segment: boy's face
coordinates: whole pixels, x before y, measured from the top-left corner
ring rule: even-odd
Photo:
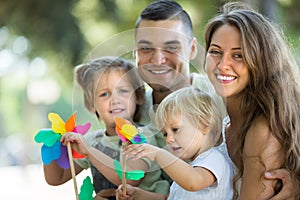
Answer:
[[[135,55],[136,63],[139,69],[139,72],[144,81],[148,83],[154,90],[163,90],[167,89],[173,91],[179,88],[183,84],[189,83],[189,61],[195,57],[197,51],[195,38],[191,40],[185,33],[184,26],[180,20],[164,20],[158,21],[146,20],[142,20],[139,25],[138,29],[136,30],[135,49]]]
[[[96,89],[94,99],[95,108],[99,115],[100,119],[104,122],[106,126],[115,127],[114,117],[119,117],[127,119],[132,119],[134,115],[136,108],[137,100],[135,90],[132,85],[129,81],[127,76],[122,72],[113,70],[108,72],[104,72],[99,79]]]

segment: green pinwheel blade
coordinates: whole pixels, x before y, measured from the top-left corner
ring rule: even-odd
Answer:
[[[114,163],[114,168],[116,172],[120,178],[121,180],[122,178],[122,167],[120,163],[116,160],[114,160],[113,165]]]
[[[35,136],[34,139],[37,143],[43,143],[48,147],[52,147],[56,142],[60,140],[61,136],[61,135],[56,133],[51,129],[44,129],[40,130]]]
[[[91,179],[88,175],[83,181],[83,183],[80,188],[79,199],[82,200],[91,200],[95,199],[93,197],[93,193],[94,189],[93,185],[91,181]]]
[[[137,180],[135,181],[139,180],[144,177],[144,173],[145,175],[144,171],[140,170],[134,170],[126,172],[126,178],[129,180]]]
[[[126,179],[131,180],[139,180],[144,177],[145,172],[141,170],[133,170],[131,171],[127,171],[126,174]],[[114,160],[114,168],[116,172],[120,178],[121,180],[122,178],[122,167],[120,163],[116,160]]]

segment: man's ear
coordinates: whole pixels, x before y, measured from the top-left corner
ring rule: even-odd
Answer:
[[[137,51],[135,47],[133,51],[132,50],[132,55],[135,61],[136,58],[136,51]]]
[[[197,45],[197,40],[194,36],[191,42],[190,51],[190,60],[194,60],[196,57],[198,52]]]

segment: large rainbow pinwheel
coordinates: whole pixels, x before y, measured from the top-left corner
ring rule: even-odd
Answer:
[[[62,119],[58,114],[54,113],[49,113],[48,116],[49,121],[52,123],[52,129],[42,129],[35,135],[34,140],[38,143],[44,143],[41,149],[42,160],[44,164],[48,165],[54,160],[61,167],[65,169],[70,168],[70,165],[68,156],[67,147],[61,144],[60,140],[61,136],[67,132],[74,132],[84,135],[89,129],[92,123],[87,123],[84,125],[75,125],[76,119],[76,113],[73,113],[71,117],[65,122]],[[79,154],[72,149],[73,158],[81,158],[85,156]]]

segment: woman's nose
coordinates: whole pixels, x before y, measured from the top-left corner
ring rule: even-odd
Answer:
[[[232,63],[230,55],[228,55],[224,54],[220,59],[218,65],[217,63],[217,67],[221,70],[227,70],[231,68]]]

